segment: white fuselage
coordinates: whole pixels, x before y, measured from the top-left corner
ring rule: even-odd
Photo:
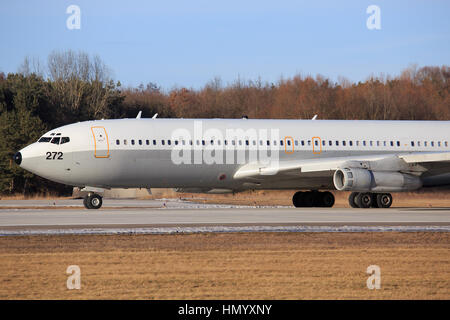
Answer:
[[[351,156],[355,159],[374,159],[394,155],[450,151],[450,121],[402,121],[282,120],[214,119],[122,119],[89,121],[67,125],[53,130],[43,135],[44,138],[67,137],[68,142],[58,144],[50,142],[36,142],[21,150],[23,168],[48,179],[70,185],[82,187],[88,186],[101,188],[164,187],[205,190],[286,189],[334,189],[332,173],[325,171],[300,173],[281,178],[276,174],[259,181],[235,178],[236,172],[245,165],[277,162],[284,163],[302,160],[332,159]],[[449,168],[445,166],[418,173],[427,185],[433,185],[434,177],[442,184],[450,183]]]

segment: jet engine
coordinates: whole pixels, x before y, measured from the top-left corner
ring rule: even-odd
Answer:
[[[333,178],[334,185],[336,189],[341,191],[376,192],[390,192],[416,190],[422,187],[422,181],[419,177],[412,175],[398,172],[382,171],[373,171],[365,169],[355,168],[340,168],[335,171]]]

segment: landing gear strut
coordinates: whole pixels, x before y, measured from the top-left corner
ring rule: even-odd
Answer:
[[[294,207],[333,207],[335,200],[334,195],[330,192],[319,192],[317,191],[303,192],[300,191],[295,193],[292,199]]]
[[[102,205],[102,198],[100,195],[93,193],[88,193],[84,198],[83,203],[86,209],[99,209]]]
[[[367,208],[371,207],[376,208],[389,208],[392,204],[392,195],[389,193],[364,193],[352,192],[349,197],[349,203],[351,207],[356,208]]]

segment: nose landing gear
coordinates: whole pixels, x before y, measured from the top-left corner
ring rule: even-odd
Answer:
[[[83,203],[86,209],[99,209],[102,205],[102,198],[100,195],[93,193],[88,193],[84,198]]]

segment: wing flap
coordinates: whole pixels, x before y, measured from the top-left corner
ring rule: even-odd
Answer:
[[[407,163],[416,163],[437,162],[445,162],[450,161],[450,152],[433,152],[429,153],[415,153],[403,155],[401,155],[398,157],[402,159]]]

